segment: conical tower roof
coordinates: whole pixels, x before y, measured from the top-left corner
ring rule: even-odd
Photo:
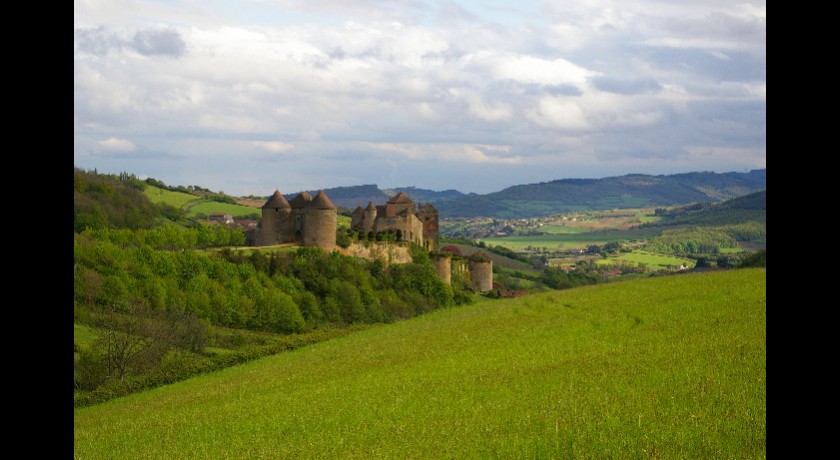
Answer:
[[[263,208],[270,208],[289,209],[290,205],[283,195],[277,189],[274,193],[262,207]]]
[[[366,209],[369,210],[375,210],[376,208],[373,202],[374,201],[369,201],[369,203]]]
[[[304,191],[304,192],[299,193],[296,197],[292,199],[289,203],[292,208],[302,208],[307,207],[312,199],[309,193]]]
[[[355,215],[359,214],[363,214],[364,211],[362,207],[359,205],[354,210],[352,214]]]
[[[322,189],[316,195],[314,199],[310,203],[309,207],[313,209],[337,209],[335,205],[331,202]]]

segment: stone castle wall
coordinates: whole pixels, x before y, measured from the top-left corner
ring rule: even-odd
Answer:
[[[337,212],[334,210],[324,209],[308,209],[303,224],[303,241],[304,246],[316,246],[328,251],[332,251],[336,246]]]
[[[348,248],[336,247],[336,250],[343,255],[363,258],[371,261],[378,260],[382,261],[386,267],[392,264],[401,264],[414,262],[408,247],[386,243],[378,242],[368,242],[364,243],[358,242],[352,242]]]
[[[438,275],[447,285],[451,285],[452,266],[451,262],[451,258],[446,256],[440,256],[436,257],[432,257],[431,259],[435,268],[435,270]]]
[[[469,265],[470,276],[473,290],[477,292],[486,292],[492,290],[493,277],[492,266],[492,260],[485,262],[471,261]]]

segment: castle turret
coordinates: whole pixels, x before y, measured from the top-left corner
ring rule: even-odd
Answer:
[[[303,233],[303,242],[304,246],[316,246],[328,251],[332,251],[336,246],[337,214],[337,208],[329,199],[321,189],[307,206],[304,222]]]
[[[376,217],[377,217],[377,209],[374,205],[372,201],[370,201],[364,212],[363,218],[361,224],[361,230],[366,233],[374,230]]]
[[[493,265],[492,260],[482,252],[478,252],[469,257],[469,268],[472,287],[475,292],[486,292],[492,290],[493,278],[493,274],[492,269]]]
[[[300,193],[288,202],[291,208],[291,212],[289,232],[290,237],[288,241],[293,242],[303,243],[304,231],[304,223],[309,204],[312,200],[311,195],[306,191]]]
[[[428,202],[423,206],[421,206],[418,212],[418,218],[422,223],[422,238],[425,246],[428,251],[436,251],[439,247],[439,212]]]
[[[364,210],[361,206],[357,206],[351,215],[351,219],[350,230],[353,231],[358,231],[362,230],[362,223],[364,214]]]
[[[385,206],[385,217],[393,217],[399,215],[401,211],[408,210],[413,214],[416,212],[414,203],[408,195],[403,192],[399,192],[398,194],[389,199]]]
[[[447,285],[451,285],[451,277],[452,273],[451,262],[451,258],[449,254],[441,253],[432,253],[430,257],[437,274]]]
[[[261,226],[258,234],[257,241],[257,245],[269,245],[281,243],[288,241],[289,236],[288,232],[290,225],[291,208],[288,202],[277,189],[274,193],[261,208],[262,215],[261,220]]]

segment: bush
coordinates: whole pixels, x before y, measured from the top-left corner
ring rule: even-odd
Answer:
[[[739,265],[740,268],[757,267],[766,267],[766,250],[762,249],[746,257]]]
[[[352,239],[349,235],[342,231],[338,231],[336,235],[336,243],[339,247],[343,248],[347,248],[352,244]]]

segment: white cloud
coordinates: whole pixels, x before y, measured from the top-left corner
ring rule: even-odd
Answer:
[[[545,127],[572,130],[584,130],[589,128],[590,124],[582,108],[577,104],[563,97],[542,96],[539,100],[538,106],[528,111],[527,117],[539,125]]]
[[[519,55],[511,53],[491,53],[484,50],[475,57],[477,63],[488,68],[492,75],[501,79],[507,79],[523,83],[530,83],[543,85],[584,84],[587,78],[598,74],[562,58],[547,59],[526,55]]]
[[[512,116],[512,110],[510,104],[504,103],[490,103],[485,101],[479,93],[471,90],[454,88],[450,88],[449,93],[457,99],[462,99],[467,103],[469,113],[477,118],[488,121],[500,121],[509,120]]]
[[[123,139],[113,138],[113,137],[98,142],[98,144],[108,150],[115,151],[132,151],[136,149],[136,146],[130,141]]]
[[[272,152],[279,153],[284,152],[290,150],[294,148],[294,144],[278,141],[252,141],[251,143],[254,147]]]
[[[763,164],[766,126],[766,1],[699,0],[684,2],[590,0],[531,4],[519,2],[386,2],[318,0],[227,3],[81,0],[74,3],[74,158],[96,168],[95,161],[134,161],[138,172],[154,170],[146,160],[166,158],[168,170],[199,171],[211,180],[232,179],[232,171],[213,172],[207,158],[227,158],[259,179],[237,178],[260,193],[268,175],[258,170],[261,159],[283,160],[296,181],[363,178],[360,182],[423,183],[416,170],[382,160],[446,162],[448,174],[424,178],[430,181],[461,175],[467,179],[456,185],[470,191],[471,166],[513,180],[512,170],[565,174],[584,170],[589,160],[592,171],[608,170],[598,156],[609,156],[611,168],[626,164],[636,173],[657,163],[644,163],[640,158],[668,159],[672,164],[711,169],[733,166],[733,157],[720,154],[691,155],[685,145],[750,150],[745,161]],[[347,170],[351,157],[362,173],[351,175]],[[223,184],[205,183],[212,189],[231,189]],[[293,150],[300,155],[272,155]],[[573,161],[576,169],[559,167]]]
[[[388,143],[366,145],[372,149],[398,155],[407,159],[416,160],[452,163],[481,164],[517,164],[522,162],[522,157],[517,155],[509,156],[510,146],[458,144],[414,144],[404,143],[400,144]]]

